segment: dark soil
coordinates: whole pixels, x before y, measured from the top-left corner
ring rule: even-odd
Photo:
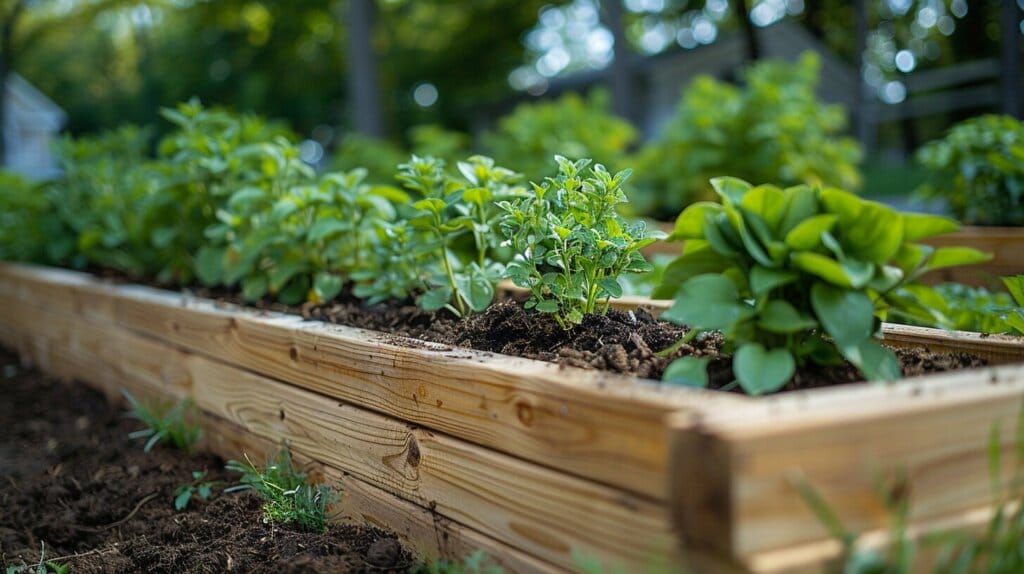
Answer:
[[[390,533],[359,525],[334,525],[324,534],[305,533],[263,522],[259,499],[251,493],[224,494],[219,486],[207,502],[195,498],[184,512],[172,508],[176,488],[191,481],[192,471],[207,471],[207,479],[226,485],[236,477],[224,471],[224,462],[209,455],[188,456],[159,446],[147,454],[139,441],[128,440],[128,433],[139,428],[138,421],[128,420],[99,394],[80,384],[66,385],[18,368],[15,356],[0,350],[0,543],[0,563],[4,567],[30,565],[33,573],[45,548],[45,559],[68,565],[74,574],[138,572],[173,573],[271,572],[276,573],[355,572],[408,572],[413,558]]]

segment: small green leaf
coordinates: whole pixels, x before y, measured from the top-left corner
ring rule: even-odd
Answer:
[[[470,307],[474,312],[481,312],[489,306],[494,296],[494,287],[484,271],[475,265],[468,268],[467,272],[456,276],[456,284],[460,296]]]
[[[315,243],[327,239],[332,236],[342,233],[351,231],[352,225],[351,223],[332,218],[330,219],[322,219],[316,222],[309,230],[306,237],[307,241]]]
[[[904,242],[911,242],[956,231],[960,228],[959,224],[950,218],[938,216],[913,213],[904,213],[902,215],[904,222]]]
[[[759,265],[755,265],[750,272],[749,284],[751,291],[755,297],[759,297],[778,287],[791,283],[797,279],[798,275],[794,272],[768,268]]]
[[[798,224],[785,235],[785,243],[793,249],[800,250],[812,250],[817,248],[821,243],[821,237],[823,233],[831,230],[838,220],[838,216],[833,214],[825,214],[811,217],[804,220]]]
[[[741,386],[748,394],[759,395],[776,391],[783,387],[792,377],[795,372],[796,363],[792,355],[788,350],[783,348],[766,351],[763,345],[756,343],[749,343],[741,346],[734,356],[733,365],[733,370]]]
[[[553,313],[558,312],[559,308],[558,302],[553,299],[545,299],[547,300],[539,301],[536,305],[536,310],[547,313]]]
[[[598,284],[610,297],[615,298],[621,297],[623,293],[623,289],[620,283],[615,279],[611,277],[605,277],[598,281]]]
[[[441,309],[451,301],[452,291],[449,286],[445,285],[429,290],[420,295],[417,299],[417,304],[423,309],[427,311],[435,311]]]
[[[662,377],[662,381],[666,383],[676,384],[685,386],[706,388],[708,384],[707,365],[709,359],[705,357],[681,357],[672,362],[665,370]]]
[[[839,347],[843,356],[859,369],[869,381],[888,381],[900,379],[902,374],[899,362],[894,352],[869,338],[855,345]]]
[[[709,202],[696,202],[687,207],[679,216],[676,221],[674,230],[669,240],[686,239],[704,239],[704,230],[706,215],[714,216],[721,212],[722,208],[720,204]]]
[[[191,488],[186,488],[177,494],[174,500],[174,506],[177,511],[181,511],[187,507],[193,493]]]
[[[735,177],[724,176],[713,178],[709,181],[717,194],[725,200],[735,205],[740,205],[744,196],[754,187],[747,182]]]
[[[335,298],[341,290],[344,282],[340,276],[326,272],[319,272],[314,275],[313,284],[313,288],[320,302],[329,301]]]
[[[942,247],[935,250],[926,263],[927,270],[933,270],[962,265],[969,265],[984,262],[991,259],[992,255],[972,248],[964,247]]]
[[[811,303],[818,320],[840,349],[847,347],[856,347],[871,337],[874,327],[874,307],[871,300],[865,293],[849,289],[843,289],[817,281],[811,288]]]
[[[258,301],[266,295],[268,288],[267,279],[264,274],[246,276],[242,281],[242,294],[246,301]]]
[[[225,248],[219,247],[202,246],[196,255],[195,260],[195,268],[196,276],[205,286],[213,286],[222,282],[223,272],[223,263]]]

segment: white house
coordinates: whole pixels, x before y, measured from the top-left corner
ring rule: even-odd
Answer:
[[[66,120],[66,113],[50,99],[18,74],[12,72],[8,77],[4,97],[4,122],[3,128],[5,146],[3,167],[31,179],[43,179],[52,177],[59,172],[52,149],[52,145]]]

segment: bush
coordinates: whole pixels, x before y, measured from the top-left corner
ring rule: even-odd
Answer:
[[[849,361],[871,380],[891,380],[902,375],[894,353],[878,344],[880,320],[892,314],[936,321],[936,313],[903,287],[930,270],[985,260],[987,256],[972,249],[956,247],[934,249],[914,241],[956,230],[957,223],[941,217],[901,213],[841,190],[803,185],[784,189],[768,185],[754,186],[734,178],[715,178],[711,183],[723,203],[699,202],[687,208],[677,220],[673,238],[686,240],[683,254],[667,268],[655,297],[674,298],[673,306],[662,314],[663,319],[691,327],[693,331],[721,330],[726,340],[725,352],[733,352],[733,372],[739,385],[750,395],[776,391],[788,382],[798,366],[810,363],[826,365]],[[664,374],[667,381],[706,386],[705,358],[685,357],[674,362]]]
[[[756,63],[744,73],[745,87],[738,87],[704,76],[697,78],[687,89],[674,117],[665,126],[660,136],[643,148],[634,161],[638,172],[636,210],[663,219],[672,218],[692,202],[713,197],[708,181],[713,177],[731,175],[750,181],[771,181],[786,185],[800,184],[833,185],[852,190],[860,185],[861,177],[857,167],[862,155],[859,145],[852,139],[839,137],[847,122],[845,112],[841,106],[822,104],[815,95],[821,61],[812,53],[805,53],[796,64],[773,61]]]
[[[987,115],[965,121],[953,127],[945,138],[926,144],[917,154],[918,161],[933,171],[932,178],[919,189],[924,196],[945,199],[953,214],[967,224],[1024,226],[1024,123],[1008,116]]]
[[[607,91],[594,90],[586,99],[574,93],[569,93],[556,100],[520,104],[512,114],[499,120],[497,129],[483,136],[484,146],[492,157],[512,169],[538,179],[555,174],[559,168],[552,158],[559,155],[575,160],[590,158],[614,171],[624,169],[628,147],[635,141],[637,134],[631,123],[611,115]]]

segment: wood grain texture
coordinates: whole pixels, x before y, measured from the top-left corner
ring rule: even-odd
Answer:
[[[294,316],[240,310],[145,287],[108,285],[71,272],[0,264],[0,286],[25,301],[52,305],[99,320],[109,320],[129,330],[319,393],[580,476],[657,499],[666,499],[667,432],[664,417],[678,409],[719,408],[744,402],[746,398],[719,393],[667,388],[608,373],[566,369],[547,363],[427,344],[358,329],[300,320]]]
[[[974,265],[954,267],[935,271],[922,278],[925,282],[936,283],[953,281],[977,286],[1002,288],[999,277],[1011,275],[1024,274],[1024,228],[967,226],[954,233],[927,239],[922,241],[935,247],[951,247],[958,246],[971,247],[992,254],[992,260]]]
[[[966,512],[992,503],[988,462],[988,435],[995,424],[1001,423],[1001,443],[1008,461],[1014,448],[1014,423],[1024,400],[1024,365],[1010,365],[907,380],[897,384],[869,386],[862,390],[835,388],[820,392],[791,393],[712,416],[679,416],[674,448],[678,501],[676,520],[691,543],[746,560],[757,554],[825,540],[828,535],[799,495],[793,481],[803,480],[817,488],[852,529],[862,531],[886,528],[887,518],[878,485],[888,481],[909,483],[911,520],[918,522]]]

